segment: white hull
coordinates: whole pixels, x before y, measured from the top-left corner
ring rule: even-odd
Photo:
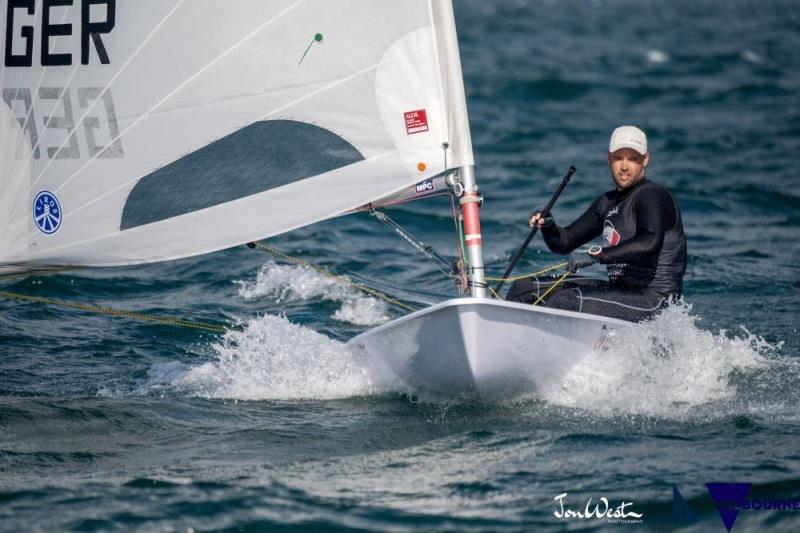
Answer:
[[[533,393],[561,382],[571,368],[600,346],[610,330],[630,326],[629,322],[594,315],[549,309],[504,301],[470,298],[460,298],[446,301],[374,328],[355,337],[347,343],[355,352],[383,363],[411,389],[420,393],[446,397],[473,396],[484,398],[506,398]]]

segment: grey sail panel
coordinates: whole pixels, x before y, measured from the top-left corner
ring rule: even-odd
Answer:
[[[326,129],[308,123],[286,120],[273,120],[257,122],[222,138],[163,167],[141,179],[132,190],[125,203],[120,228],[124,230],[182,215],[262,192],[330,171],[364,160],[362,154],[346,140]]]

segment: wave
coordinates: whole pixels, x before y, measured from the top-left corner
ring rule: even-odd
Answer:
[[[396,390],[399,386],[393,378],[385,374],[368,360],[361,358],[349,350],[344,343],[329,338],[309,328],[291,323],[285,317],[266,315],[249,320],[242,331],[229,331],[218,344],[212,345],[218,359],[196,366],[189,366],[176,362],[155,364],[151,368],[145,389],[160,388],[165,386],[200,397],[245,400],[303,400],[307,399],[328,400],[379,394]]]
[[[722,330],[716,333],[698,327],[699,318],[691,314],[691,305],[681,303],[667,308],[652,320],[612,333],[603,350],[594,352],[574,368],[562,384],[544,392],[543,398],[551,404],[582,409],[607,416],[635,414],[674,419],[684,419],[700,414],[716,418],[743,411],[745,398],[753,399],[749,389],[766,373],[773,377],[784,372],[787,361],[776,356],[782,345],[772,345],[743,328],[736,334]],[[768,402],[769,398],[762,396],[757,402]]]
[[[369,326],[381,324],[389,320],[388,307],[387,303],[374,298],[365,296],[351,285],[348,278],[326,276],[308,267],[280,265],[271,260],[261,268],[255,281],[239,281],[240,289],[238,294],[248,302],[262,298],[271,298],[277,303],[316,300],[322,300],[336,303],[341,305],[331,317],[335,320],[361,326]]]
[[[691,315],[691,306],[682,303],[667,308],[653,320],[613,332],[602,349],[591,354],[573,369],[563,382],[539,392],[535,400],[544,402],[548,410],[566,408],[582,418],[587,412],[606,418],[631,415],[639,415],[678,420],[701,418],[716,419],[740,414],[760,416],[765,413],[783,413],[797,411],[788,405],[792,385],[800,374],[800,367],[794,359],[780,356],[781,345],[772,345],[743,328],[739,333],[706,331],[697,325],[701,318]],[[400,379],[392,374],[381,364],[349,349],[345,343],[330,338],[307,327],[294,324],[282,316],[266,315],[249,320],[241,331],[229,331],[218,344],[211,345],[217,359],[193,367],[176,362],[155,364],[151,368],[145,390],[164,388],[200,397],[242,400],[328,400],[409,392]],[[519,398],[506,403],[525,403],[531,398]]]

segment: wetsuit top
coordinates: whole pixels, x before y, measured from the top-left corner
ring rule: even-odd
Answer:
[[[564,229],[551,222],[542,228],[543,237],[550,250],[559,254],[565,254],[601,235],[604,237],[605,245],[597,260],[606,265],[611,283],[639,289],[649,288],[663,294],[680,294],[687,261],[686,243],[679,206],[666,188],[644,179],[624,191],[611,190],[599,198],[575,221]]]

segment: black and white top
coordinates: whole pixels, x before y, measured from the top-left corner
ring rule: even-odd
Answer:
[[[547,246],[555,253],[565,254],[601,235],[606,242],[598,262],[607,265],[609,278],[612,283],[639,289],[651,289],[663,294],[680,294],[687,261],[687,249],[680,210],[670,191],[657,184],[644,179],[624,191],[612,190],[599,197],[574,223],[562,228],[551,222],[541,229]]]

